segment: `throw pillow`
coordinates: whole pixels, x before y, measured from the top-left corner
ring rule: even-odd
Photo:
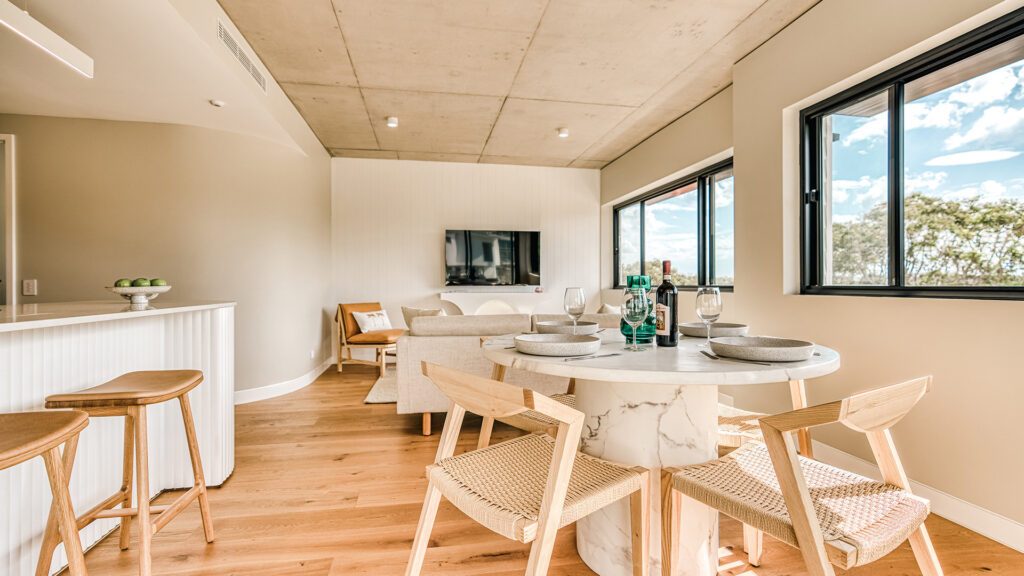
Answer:
[[[386,311],[382,310],[376,311],[368,312],[364,313],[360,312],[353,312],[353,316],[357,323],[361,332],[363,333],[393,329]]]
[[[612,306],[608,304],[602,304],[598,311],[599,314],[621,314],[621,306]]]
[[[445,311],[441,309],[425,309],[402,306],[402,313],[407,327],[411,327],[414,318],[422,316],[446,316]]]

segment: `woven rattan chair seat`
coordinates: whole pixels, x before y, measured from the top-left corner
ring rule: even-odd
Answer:
[[[768,414],[747,411],[720,403],[718,407],[718,446],[729,448],[737,448],[748,442],[763,440],[758,420]]]
[[[544,433],[548,432],[553,428],[557,427],[558,422],[542,414],[531,410],[526,411],[512,416],[496,419],[499,421],[519,429],[536,433]],[[553,394],[550,398],[575,409],[576,407],[576,399],[574,394]]]
[[[869,563],[887,554],[901,544],[925,519],[929,512],[928,502],[892,485],[877,481],[800,456],[800,464],[826,544],[843,550],[844,564],[852,567]],[[761,443],[748,443],[722,458],[706,463],[678,468],[673,475],[673,486],[682,493],[791,545],[797,546],[796,536],[766,446]]]
[[[428,466],[428,475],[445,497],[466,514],[488,528],[508,538],[527,543],[535,539],[540,509],[554,448],[554,439],[547,435],[528,434],[490,447],[455,456]],[[632,469],[578,453],[575,459],[560,525],[565,526],[634,492],[640,488],[641,474]]]

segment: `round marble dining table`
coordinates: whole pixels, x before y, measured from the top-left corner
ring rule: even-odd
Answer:
[[[643,352],[624,351],[625,341],[621,334],[609,330],[599,334],[603,342],[594,358],[571,360],[565,358],[525,355],[512,348],[513,336],[494,338],[484,343],[483,354],[494,363],[510,368],[576,379],[576,407],[586,415],[580,449],[585,453],[623,464],[643,466],[651,470],[651,574],[660,574],[660,469],[665,466],[676,466],[704,462],[717,457],[718,385],[756,385],[809,379],[833,373],[841,366],[838,352],[819,345],[810,360],[762,365],[725,359],[715,360],[700,354],[702,339],[681,337],[677,348],[648,345]],[[628,501],[619,501],[577,522],[577,545],[580,556],[589,567],[602,576],[629,576],[632,572]],[[676,575],[709,576],[718,573],[718,512],[684,497],[680,523],[680,560],[673,571]]]

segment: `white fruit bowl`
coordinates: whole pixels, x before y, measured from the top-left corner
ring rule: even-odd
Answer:
[[[168,292],[172,287],[168,285],[166,286],[130,287],[107,287],[108,290],[130,301],[130,306],[131,310],[146,310],[150,301],[156,298],[161,294]]]

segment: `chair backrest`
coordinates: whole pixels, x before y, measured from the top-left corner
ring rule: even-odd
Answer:
[[[343,339],[353,336],[360,333],[359,327],[352,312],[370,312],[382,310],[382,305],[378,302],[367,302],[363,303],[339,304],[336,320],[338,321]]]
[[[422,371],[452,402],[468,411],[485,417],[498,418],[508,417],[534,408],[534,394],[532,390],[478,376],[424,361],[422,365]]]
[[[921,399],[930,389],[932,377],[926,376],[898,384],[853,395],[843,400],[840,411],[839,421],[851,429],[862,432],[873,432],[890,428],[903,418]]]

